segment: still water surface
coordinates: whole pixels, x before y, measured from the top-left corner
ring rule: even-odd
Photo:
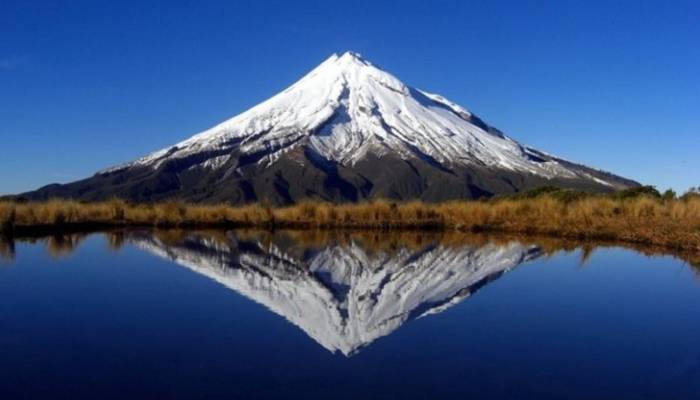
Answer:
[[[700,270],[679,257],[643,254],[633,249],[543,240],[425,234],[373,234],[281,232],[162,232],[132,231],[83,235],[67,235],[0,245],[0,288],[0,398],[281,398],[328,399],[385,398],[573,399],[612,398],[647,399],[700,399]]]

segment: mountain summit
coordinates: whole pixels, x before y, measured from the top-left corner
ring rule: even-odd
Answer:
[[[87,179],[64,185],[50,185],[24,195],[29,198],[69,197],[96,200],[115,196],[138,201],[178,198],[194,201],[224,201],[238,203],[264,200],[283,205],[306,197],[334,201],[354,201],[372,198],[442,200],[485,197],[545,185],[552,185],[606,191],[634,186],[638,183],[614,175],[570,162],[520,144],[464,108],[438,95],[415,89],[353,52],[333,55],[287,89],[251,109],[186,140],[129,163],[104,170]]]

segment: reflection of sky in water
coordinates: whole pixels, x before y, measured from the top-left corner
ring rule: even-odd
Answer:
[[[156,396],[176,398],[208,397],[247,398],[358,398],[423,398],[430,396],[489,398],[650,398],[694,398],[700,389],[700,283],[696,269],[671,256],[648,256],[617,247],[582,246],[560,241],[430,235],[425,236],[276,234],[185,234],[173,232],[152,235],[141,233],[103,235],[75,235],[15,243],[15,254],[0,267],[0,352],[0,394],[5,398],[52,397],[57,391],[73,398]]]

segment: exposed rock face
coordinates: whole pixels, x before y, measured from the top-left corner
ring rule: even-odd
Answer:
[[[340,56],[334,55],[284,91],[247,111],[191,138],[130,163],[105,170],[88,179],[64,185],[51,185],[23,195],[29,198],[67,197],[94,200],[117,197],[140,201],[180,198],[193,201],[225,201],[235,203],[265,200],[282,205],[311,197],[331,201],[354,201],[374,198],[440,200],[480,198],[545,185],[607,191],[635,186],[636,182],[560,159],[518,143],[464,108],[440,96],[409,87],[390,74],[356,54],[348,52]]]

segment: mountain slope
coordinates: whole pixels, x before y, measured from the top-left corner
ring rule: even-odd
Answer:
[[[116,196],[142,201],[181,198],[197,201],[227,201],[235,203],[264,200],[280,203],[289,203],[308,197],[334,201],[351,201],[381,197],[396,199],[418,198],[431,201],[489,196],[544,185],[553,185],[605,191],[635,186],[635,182],[560,159],[518,143],[465,109],[440,96],[409,87],[390,74],[354,53],[347,52],[341,56],[334,55],[281,93],[235,117],[179,143],[129,163],[102,171],[88,179],[65,185],[51,185],[24,195],[31,198],[72,197],[94,200]]]

